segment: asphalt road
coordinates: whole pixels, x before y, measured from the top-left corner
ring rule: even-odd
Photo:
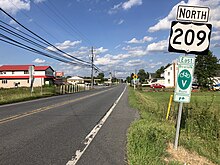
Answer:
[[[123,91],[126,85],[119,85],[119,86],[94,90],[85,92],[66,95],[53,97],[20,103],[13,104],[4,106],[0,106],[0,164],[3,165],[39,165],[62,165],[67,163],[74,156],[76,151],[80,149],[85,138],[95,126],[103,117],[108,111]],[[135,111],[128,108],[127,101],[127,90],[114,109],[113,112],[107,120],[83,155],[76,164],[94,164],[99,165],[116,164],[126,164],[125,157],[126,131],[130,123],[135,117]]]

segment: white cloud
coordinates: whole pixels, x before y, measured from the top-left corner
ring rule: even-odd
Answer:
[[[211,37],[212,40],[217,41],[215,40],[220,40],[220,31],[214,31],[216,32],[212,32]]]
[[[128,0],[128,1],[123,3],[122,6],[123,9],[126,10],[127,10],[133,7],[134,6],[142,5],[142,0]]]
[[[119,63],[121,61],[117,59],[113,59],[113,56],[109,54],[107,54],[103,57],[98,57],[94,62],[95,65],[111,65],[111,66]]]
[[[124,47],[121,49],[127,51],[127,55],[128,54],[132,57],[137,57],[140,56],[138,57],[143,56],[148,54],[148,52],[146,50],[146,48],[141,46],[136,47],[126,46],[128,47]]]
[[[143,37],[143,39],[138,40],[135,38],[134,38],[129,41],[125,41],[126,43],[133,44],[139,44],[152,41],[153,39],[153,37],[152,37],[147,36]]]
[[[220,44],[218,43],[217,43],[212,46],[214,47],[220,47]]]
[[[113,49],[117,49],[122,45],[120,44],[114,47],[116,48]]]
[[[123,60],[131,57],[131,55],[129,54],[120,54],[113,56],[112,59],[117,60]]]
[[[111,15],[112,14],[118,13],[116,12],[121,8],[122,4],[123,3],[118,3],[120,4],[114,5],[114,7],[109,10],[108,13],[109,14]]]
[[[159,62],[155,63],[153,62],[149,64],[148,63],[148,67],[152,69],[158,66],[160,66],[164,63],[163,62]]]
[[[34,3],[38,4],[36,3],[41,3],[47,0],[34,0]]]
[[[125,22],[124,21],[122,18],[120,21],[119,19],[118,25],[120,25]]]
[[[39,64],[45,63],[45,60],[43,60],[38,58],[36,59],[32,62]]]
[[[193,5],[204,6],[208,6],[210,9],[210,19],[209,19],[212,24],[214,28],[220,28],[220,13],[219,15],[220,7],[220,0],[188,0],[188,2],[186,3],[183,1],[182,1],[173,7],[172,9],[166,17],[160,20],[159,21],[158,23],[153,26],[152,26],[147,30],[150,32],[154,32],[167,29],[170,29],[171,21],[174,21],[177,13],[177,8],[180,4],[185,5]]]
[[[99,54],[104,53],[108,51],[108,49],[104,49],[103,47],[99,47],[101,48],[94,49],[94,53],[97,54]]]
[[[122,2],[116,5],[114,5],[114,7],[109,10],[108,13],[109,14],[113,14],[118,13],[116,12],[122,9],[123,10],[128,10],[132,8],[133,6],[137,6],[142,5],[143,1],[142,3],[142,0],[129,0],[126,2],[122,3]]]
[[[81,41],[74,41],[72,42],[68,40],[66,41],[65,41],[62,43],[56,43],[55,45],[58,49],[63,50],[67,50],[65,49],[71,48],[83,42]],[[56,49],[50,46],[51,47],[46,48],[53,51],[56,51]]]
[[[124,64],[126,65],[124,66],[128,67],[139,66],[145,63],[143,62],[145,61],[138,59],[136,60],[130,60]]]
[[[6,11],[7,12],[11,14],[16,14],[18,11],[23,10],[30,10],[30,1],[28,0],[0,0],[0,7]]]
[[[156,43],[149,44],[147,47],[147,51],[150,52],[167,52],[168,48],[168,40],[164,40],[160,41]]]

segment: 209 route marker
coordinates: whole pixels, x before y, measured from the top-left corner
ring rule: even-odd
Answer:
[[[173,21],[171,27],[170,39],[169,46],[168,50],[171,52],[185,53],[189,54],[207,54],[209,49],[211,32],[212,25],[210,24],[206,24],[187,22],[183,22]]]

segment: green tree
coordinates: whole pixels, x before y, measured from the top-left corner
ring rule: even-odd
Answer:
[[[144,69],[140,69],[137,75],[139,76],[137,77],[141,80],[138,82],[144,83],[146,79],[150,78],[149,77],[149,73],[148,72],[146,73]]]
[[[208,85],[213,83],[213,77],[215,77],[219,68],[219,63],[218,65],[219,59],[215,56],[213,55],[211,51],[210,52],[209,50],[208,55],[197,55],[195,61],[195,73],[194,71],[195,76],[197,79],[198,84],[202,87],[208,87]]]
[[[98,74],[97,77],[99,79],[101,79],[101,83],[105,82],[104,81],[104,72],[103,74],[102,72]]]
[[[161,74],[165,72],[164,71],[165,67],[164,66],[160,66],[162,67],[155,72],[156,74],[156,78],[161,78]]]
[[[162,67],[155,72],[156,74],[156,78],[161,78],[161,74],[163,74],[165,69],[171,65],[169,62],[164,68],[164,66],[160,66]]]
[[[131,83],[131,77],[129,76],[127,76],[126,81],[127,83]]]

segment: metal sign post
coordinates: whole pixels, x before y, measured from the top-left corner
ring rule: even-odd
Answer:
[[[174,149],[177,150],[178,144],[179,134],[180,130],[181,118],[182,114],[183,102],[180,102],[179,107],[178,116],[176,129],[176,133],[174,145]]]
[[[191,6],[179,5],[177,12],[177,20],[182,20],[185,22],[175,21],[172,22],[170,34],[168,51],[173,52],[191,54],[199,54],[204,55],[208,54],[209,49],[211,32],[212,26],[211,24],[204,24],[204,22],[208,22],[209,14],[209,7]],[[174,94],[174,101],[179,102],[179,107],[177,123],[175,140],[174,147],[177,150],[179,136],[181,120],[182,113],[183,103],[189,103],[190,101],[193,77],[194,68],[195,64],[195,57],[187,56],[180,56],[178,64],[178,73],[177,82]]]
[[[174,149],[177,150],[178,144],[179,135],[180,129],[181,120],[183,105],[183,103],[189,103],[190,101],[191,93],[191,89],[193,78],[194,69],[195,61],[195,57],[191,56],[180,56],[178,63],[178,73],[177,82],[174,94],[174,101],[181,103],[179,105],[178,116],[177,120],[176,133],[174,145]]]
[[[135,74],[133,75],[134,85],[134,91],[136,89],[136,85],[138,76]]]

